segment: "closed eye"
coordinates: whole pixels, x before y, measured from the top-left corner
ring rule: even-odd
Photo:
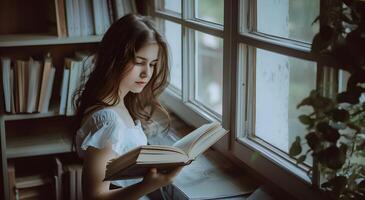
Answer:
[[[157,63],[154,63],[150,64],[150,67],[156,67],[157,65]]]

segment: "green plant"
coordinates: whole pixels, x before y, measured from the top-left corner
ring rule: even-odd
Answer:
[[[308,152],[302,152],[302,141],[298,136],[291,146],[289,154],[297,160],[297,164],[303,163],[310,152],[313,157],[314,163],[324,180],[320,188],[326,192],[332,199],[365,199],[365,0],[338,0],[335,5],[327,8],[325,12],[318,17],[315,21],[319,21],[321,25],[320,32],[315,35],[312,43],[311,50],[320,66],[331,67],[347,71],[350,75],[347,84],[346,91],[339,93],[333,98],[325,97],[321,95],[321,88],[315,91],[312,91],[308,97],[302,100],[298,107],[307,106],[311,106],[313,110],[312,114],[299,116],[299,121],[307,126],[308,132],[305,136],[306,143],[309,147]],[[313,170],[309,173],[313,175]]]

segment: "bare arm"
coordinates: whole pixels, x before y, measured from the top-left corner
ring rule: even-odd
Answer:
[[[151,169],[150,173],[144,178],[142,182],[124,188],[109,190],[110,181],[103,181],[105,175],[106,165],[109,160],[113,158],[113,154],[110,142],[106,147],[102,149],[97,149],[90,146],[86,151],[86,155],[84,160],[83,179],[83,192],[85,199],[91,200],[96,199],[101,199],[105,200],[114,199],[137,199],[161,187],[169,184],[178,173],[181,169],[181,167],[177,168],[173,171],[168,174],[162,174],[157,172],[156,169]]]

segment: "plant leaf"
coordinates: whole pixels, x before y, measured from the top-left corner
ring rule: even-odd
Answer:
[[[312,132],[308,133],[305,137],[310,148],[315,152],[317,152],[319,149],[321,141],[321,139],[315,132]]]
[[[358,188],[359,192],[363,193],[364,195],[365,193],[365,179],[364,179],[361,181],[360,182],[358,185]]]
[[[300,108],[302,106],[306,106],[304,105],[311,106],[312,106],[313,102],[312,104],[312,99],[309,97],[308,97],[304,99],[303,98],[302,102],[297,105],[297,108]]]
[[[327,141],[331,142],[332,143],[336,143],[340,136],[337,129],[331,127],[328,123],[329,122],[319,122],[316,127],[318,131],[322,133],[323,138]]]
[[[300,155],[302,156],[298,157],[297,162],[297,164],[301,164],[305,161],[306,157],[306,155]]]
[[[310,125],[314,123],[312,119],[307,115],[301,115],[297,118],[299,118],[300,122],[306,125]]]
[[[347,147],[345,144],[341,144],[340,148],[336,147],[338,146],[333,145],[325,149],[323,157],[324,156],[325,156],[324,161],[325,159],[325,165],[329,168],[335,170],[337,170],[341,168],[345,162],[346,161],[346,157]]]
[[[302,149],[300,142],[300,138],[301,137],[297,136],[295,141],[290,148],[289,153],[289,155],[293,157],[299,155],[301,153]]]
[[[347,178],[344,176],[337,176],[331,179],[326,182],[324,182],[321,186],[324,188],[331,188],[334,193],[337,198],[344,190],[346,186],[347,182]]]
[[[334,121],[339,122],[344,122],[348,120],[350,115],[349,116],[349,112],[345,110],[339,109],[334,109],[332,112],[332,117]]]

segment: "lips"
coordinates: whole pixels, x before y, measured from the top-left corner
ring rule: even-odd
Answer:
[[[142,81],[141,81],[139,82],[135,82],[140,85],[145,85],[147,83]]]

